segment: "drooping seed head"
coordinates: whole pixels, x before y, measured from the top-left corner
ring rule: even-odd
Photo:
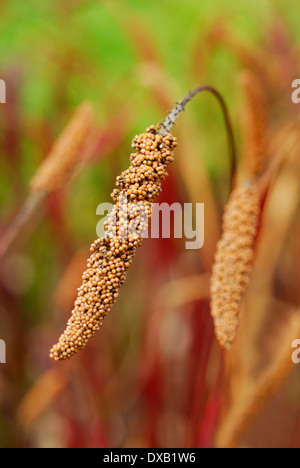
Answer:
[[[176,145],[176,139],[169,133],[159,134],[154,126],[150,126],[143,134],[137,136],[133,139],[132,146],[138,151],[131,155],[131,166],[117,178],[117,189],[113,190],[112,197],[116,203],[105,225],[105,236],[96,240],[91,246],[91,255],[87,262],[87,268],[82,277],[82,284],[78,290],[78,294],[72,313],[65,330],[61,336],[58,343],[53,346],[49,356],[55,360],[64,360],[69,358],[85,347],[88,341],[102,325],[104,319],[118,296],[121,285],[125,282],[127,270],[131,264],[137,248],[141,245],[143,231],[146,227],[147,220],[151,215],[152,203],[161,191],[161,182],[167,175],[166,167],[173,159],[173,150]],[[142,202],[145,210],[145,218],[133,212],[136,204]],[[126,200],[126,208],[124,209],[123,200]],[[130,227],[135,227],[134,234]]]
[[[259,197],[257,189],[253,184],[244,184],[232,192],[230,199],[225,209],[223,221],[223,231],[221,239],[218,243],[217,248],[211,281],[211,312],[214,322],[216,336],[221,345],[228,349],[234,341],[237,333],[239,322],[239,315],[242,301],[250,279],[254,254],[254,244],[257,231],[259,215]]]

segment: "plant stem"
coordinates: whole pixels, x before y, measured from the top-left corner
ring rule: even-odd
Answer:
[[[40,191],[35,193],[31,193],[26,200],[13,222],[0,240],[0,261],[3,262],[7,255],[9,255],[18,242],[22,242],[28,233],[34,226],[37,221],[41,207],[49,194],[45,191]]]
[[[227,106],[221,94],[214,88],[208,85],[204,85],[196,88],[188,93],[187,96],[177,103],[177,105],[170,111],[168,115],[163,122],[159,124],[160,128],[159,134],[162,134],[171,131],[174,124],[180,112],[185,110],[186,104],[197,94],[203,91],[207,91],[213,94],[217,99],[221,107],[224,118],[225,123],[228,142],[228,148],[230,167],[230,173],[231,187],[233,182],[236,171],[237,163],[234,135],[232,126]]]

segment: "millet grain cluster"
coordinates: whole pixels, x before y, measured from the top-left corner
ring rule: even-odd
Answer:
[[[217,339],[224,348],[229,349],[235,338],[239,323],[239,315],[241,304],[249,282],[252,269],[252,265],[254,256],[254,244],[257,231],[260,208],[258,191],[255,185],[245,183],[233,191],[226,207],[223,220],[223,233],[221,238],[217,245],[217,249],[211,282],[211,314],[214,320],[215,331]]]
[[[112,197],[116,203],[105,225],[105,235],[94,242],[91,246],[91,255],[87,263],[87,268],[82,277],[83,282],[78,291],[78,296],[73,310],[65,331],[61,336],[58,343],[51,348],[50,357],[56,360],[64,360],[69,358],[85,347],[88,341],[101,326],[104,319],[118,296],[121,285],[125,282],[127,270],[132,262],[136,249],[142,244],[142,233],[147,224],[147,220],[139,215],[134,209],[138,202],[142,202],[147,218],[151,218],[152,204],[161,190],[161,181],[165,179],[167,175],[166,167],[173,159],[173,149],[177,146],[176,139],[169,133],[158,134],[159,127],[150,126],[144,133],[137,136],[133,139],[132,146],[138,151],[130,156],[131,166],[118,177],[116,183],[117,187],[112,193]],[[135,233],[131,232],[131,226],[135,226]],[[125,211],[123,199],[127,201]]]

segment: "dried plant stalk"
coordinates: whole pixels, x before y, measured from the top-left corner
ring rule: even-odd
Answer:
[[[264,90],[260,79],[253,73],[247,70],[241,74],[241,84],[245,99],[245,103],[242,116],[243,144],[243,162],[246,178],[253,179],[258,175],[262,168],[267,149],[267,108]]]
[[[35,423],[38,418],[65,387],[69,377],[59,368],[52,369],[48,369],[30,389],[22,400],[17,410],[17,416],[18,420],[23,427],[27,428]]]
[[[17,215],[6,232],[5,232],[0,241],[0,258],[2,262],[13,250],[19,242],[23,242],[29,235],[39,218],[41,208],[50,193],[60,189],[67,181],[75,171],[83,160],[81,153],[83,147],[86,143],[92,127],[93,121],[93,107],[87,102],[79,106],[72,119],[55,144],[47,157],[42,163],[30,183],[30,188],[31,192]]]
[[[0,261],[4,262],[15,249],[19,242],[23,242],[31,231],[34,224],[36,224],[40,216],[40,211],[48,195],[46,191],[39,191],[41,192],[32,193],[28,196],[19,212],[13,220],[11,224],[0,240]]]
[[[152,210],[152,203],[161,191],[161,181],[167,177],[166,167],[173,159],[173,149],[176,145],[176,140],[168,133],[159,134],[155,127],[151,126],[142,134],[135,137],[132,145],[138,152],[131,155],[131,166],[116,179],[118,188],[113,191],[112,197],[116,202],[112,212],[105,225],[105,236],[96,240],[91,246],[92,253],[87,263],[87,269],[82,277],[83,282],[78,291],[78,296],[66,329],[57,343],[50,351],[50,357],[56,360],[64,360],[70,358],[86,345],[88,341],[101,326],[104,319],[118,296],[120,287],[124,283],[127,271],[133,259],[136,249],[141,245],[143,232]],[[141,201],[146,215],[146,220],[133,210]],[[131,234],[131,228],[135,222],[135,234]]]
[[[280,80],[276,63],[270,55],[266,51],[261,48],[253,48],[241,40],[241,38],[233,34],[223,23],[217,24],[207,37],[207,40],[210,46],[218,44],[222,45],[235,55],[243,67],[253,71],[256,75],[260,77],[261,81],[268,90],[273,99],[277,99],[283,89]]]
[[[223,233],[221,239],[217,245],[217,249],[211,282],[211,314],[214,320],[216,337],[220,343],[224,348],[229,349],[235,339],[239,323],[239,314],[243,297],[247,288],[251,273],[254,254],[254,243],[257,230],[259,213],[259,198],[256,186],[249,184],[244,184],[232,192],[230,199],[226,207],[223,222]]]
[[[50,193],[60,189],[67,181],[73,173],[81,159],[79,155],[90,133],[93,120],[93,111],[92,106],[86,102],[79,106],[72,119],[59,138],[53,147],[50,153],[40,166],[30,183],[30,188],[32,192],[46,191]]]
[[[174,308],[182,306],[184,304],[210,297],[209,296],[209,284],[210,276],[207,272],[202,274],[198,274],[186,276],[174,280],[168,283],[164,284],[158,292],[157,299],[157,308],[161,304],[165,304],[169,307]]]
[[[273,362],[256,382],[252,382],[248,384],[248,391],[232,408],[222,424],[217,436],[217,446],[224,448],[232,448],[238,446],[239,440],[245,429],[252,420],[261,410],[278,389],[282,383],[288,376],[295,366],[291,358],[292,351],[291,344],[294,339],[299,336],[300,328],[300,324],[299,311],[294,312],[282,335],[278,349],[279,350]]]

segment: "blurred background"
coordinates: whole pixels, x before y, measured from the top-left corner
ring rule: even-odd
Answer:
[[[0,77],[7,85],[7,104],[0,104],[0,257],[0,337],[7,345],[7,364],[0,364],[0,447],[300,447],[300,369],[291,360],[291,342],[300,337],[299,312],[299,222],[299,107],[291,101],[291,82],[300,77],[299,11],[292,0],[224,1],[201,2],[197,0],[152,2],[132,0],[42,0],[0,0]],[[268,110],[268,148],[265,173],[260,180],[265,193],[252,282],[243,306],[239,338],[229,352],[223,352],[215,340],[209,304],[209,281],[217,241],[220,237],[223,208],[229,198],[230,182],[226,135],[222,115],[212,95],[199,94],[180,117],[173,133],[178,139],[178,147],[159,201],[205,203],[205,244],[201,250],[186,250],[181,239],[146,239],[138,252],[116,303],[102,328],[84,350],[68,362],[54,363],[49,358],[49,349],[58,339],[70,315],[99,219],[95,211],[99,203],[109,202],[116,176],[129,165],[132,138],[157,122],[191,89],[204,83],[214,86],[223,94],[232,119],[239,158],[243,153],[243,130],[240,125],[245,100],[238,80],[241,71],[246,69],[257,76],[264,91]],[[46,193],[28,210],[29,182],[82,101],[89,101],[95,110],[92,130],[80,154],[82,163],[70,181],[51,193]]]

